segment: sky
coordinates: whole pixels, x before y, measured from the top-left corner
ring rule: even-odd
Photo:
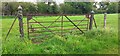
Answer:
[[[55,0],[57,4],[64,3],[64,0]]]
[[[103,0],[94,0],[97,2],[101,2]]]

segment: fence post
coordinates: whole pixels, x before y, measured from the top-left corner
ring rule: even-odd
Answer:
[[[24,37],[23,27],[23,23],[22,18],[23,20],[22,16],[23,16],[22,12],[22,8],[19,4],[18,11],[18,16],[17,14],[19,22],[19,27],[20,37]]]
[[[106,27],[106,19],[107,13],[104,13],[104,30]]]
[[[30,16],[27,16],[27,36],[30,41],[29,34],[29,22]]]
[[[90,24],[89,22],[90,26],[89,24],[89,30],[93,29],[92,28],[94,15],[94,11],[91,11]]]
[[[63,16],[62,14],[61,23],[61,35],[63,38]]]

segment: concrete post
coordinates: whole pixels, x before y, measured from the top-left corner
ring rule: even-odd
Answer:
[[[90,21],[89,26],[89,30],[93,29],[92,28],[94,15],[94,11],[91,11]]]
[[[104,13],[104,28],[106,28],[106,19],[107,13]]]
[[[18,16],[17,14],[19,22],[19,27],[20,37],[24,37],[23,25],[23,21],[21,20],[23,20],[22,16],[23,16],[22,12],[22,8],[19,4],[18,11]]]

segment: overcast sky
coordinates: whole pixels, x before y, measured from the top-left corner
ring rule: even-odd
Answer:
[[[95,2],[101,2],[103,0],[95,0]]]

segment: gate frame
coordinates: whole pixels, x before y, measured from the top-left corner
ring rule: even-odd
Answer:
[[[64,22],[63,22],[63,17],[67,18],[68,21],[74,25],[74,27],[77,27],[78,30],[79,30],[80,32],[85,33],[76,24],[74,24],[74,22],[71,19],[67,17],[67,15],[66,14],[61,14],[61,15],[52,15],[50,14],[50,15],[44,15],[44,16],[60,16],[54,22],[51,22],[51,24],[48,27],[46,27],[39,22],[38,24],[41,25],[43,28],[46,28],[47,30],[54,34],[53,32],[48,29],[54,22],[56,22],[60,17],[62,17],[61,19],[61,35],[63,37],[63,24]],[[31,20],[31,19],[34,20],[35,22],[38,22],[35,19],[32,18],[32,16],[40,16],[40,15],[34,15],[34,14],[31,15],[29,14],[29,15],[27,15],[27,32],[28,32],[28,36],[27,36],[29,40],[30,40],[29,32],[30,33],[29,30],[30,28],[29,28],[29,20]],[[92,22],[94,20],[95,27],[97,28],[96,22],[95,22],[94,16],[92,16],[93,14],[91,14],[92,17],[89,18],[88,21],[89,23],[87,23],[87,30],[91,30],[92,28],[89,28],[92,27],[92,26],[89,25],[92,25]],[[92,21],[89,20],[93,19]],[[42,15],[43,16],[43,15]],[[71,16],[71,15],[70,15]],[[89,27],[88,27],[89,26]]]

